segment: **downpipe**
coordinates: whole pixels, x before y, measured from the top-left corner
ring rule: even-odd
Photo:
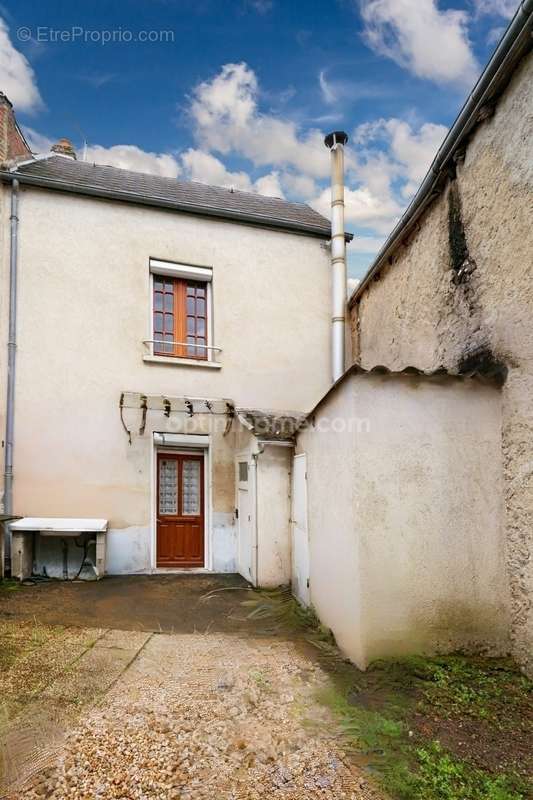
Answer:
[[[18,260],[18,222],[19,181],[14,179],[11,186],[10,235],[9,307],[8,339],[7,344],[7,387],[4,466],[4,494],[3,499],[4,515],[13,516],[13,483],[14,439],[15,384],[16,362],[17,312],[17,282]],[[4,555],[7,571],[10,571],[11,555],[11,534],[7,522],[4,529]]]

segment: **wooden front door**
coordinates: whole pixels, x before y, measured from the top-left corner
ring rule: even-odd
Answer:
[[[204,567],[204,462],[203,455],[157,453],[157,567]]]

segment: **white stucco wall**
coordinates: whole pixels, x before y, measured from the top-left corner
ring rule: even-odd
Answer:
[[[376,658],[407,653],[481,649],[496,653],[508,652],[509,599],[505,570],[501,452],[501,397],[498,389],[472,380],[360,375],[350,377],[319,406],[313,426],[299,435],[297,451],[307,453],[309,524],[311,565],[310,598],[322,621],[331,628],[342,650],[362,668]]]
[[[134,435],[131,447],[120,423],[118,403],[122,390],[154,395],[229,398],[238,406],[305,411],[321,396],[329,381],[329,327],[330,281],[329,252],[317,238],[35,189],[21,188],[19,239],[19,283],[14,506],[18,515],[100,517],[109,518],[108,565],[113,572],[146,570],[152,535],[151,495],[153,476],[152,431],[212,433],[212,567],[227,570],[235,569],[234,484],[234,432],[224,438],[222,421],[215,430],[207,418],[189,420],[174,414],[167,420],[161,412],[149,411],[145,434],[139,436],[140,411],[128,411],[124,416]],[[222,347],[222,369],[143,363],[143,339],[151,339],[149,257],[213,268],[215,345]],[[5,288],[9,249],[3,243],[2,282]],[[2,326],[0,365],[6,349],[6,331]],[[2,395],[0,424],[4,425],[4,399]]]
[[[530,53],[519,66],[491,116],[478,126],[467,145],[464,163],[458,162],[455,188],[461,200],[463,222],[469,255],[476,267],[468,279],[457,286],[454,282],[450,255],[448,203],[449,185],[423,215],[412,234],[404,239],[376,281],[371,281],[352,313],[355,359],[368,368],[382,363],[395,370],[410,365],[429,370],[442,365],[453,370],[477,348],[483,348],[509,370],[502,392],[503,404],[502,440],[507,544],[507,570],[511,595],[511,625],[514,657],[533,673],[533,474],[531,456],[533,433],[533,327],[530,322],[533,315],[533,162],[531,144],[533,121],[533,57]]]
[[[291,562],[289,521],[290,515],[290,481],[292,448],[275,445],[265,445],[264,450],[257,458],[257,515],[259,555],[258,562],[258,585],[262,587],[276,587],[290,583]]]

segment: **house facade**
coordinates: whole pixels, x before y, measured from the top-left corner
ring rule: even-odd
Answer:
[[[52,153],[44,158],[26,158],[1,173],[2,265],[0,370],[6,375],[12,194],[16,191],[17,257],[16,341],[12,513],[23,517],[106,518],[106,572],[113,574],[189,569],[241,572],[249,579],[269,586],[287,582],[290,571],[288,504],[290,465],[280,418],[289,426],[320,397],[330,383],[330,223],[306,206],[224,189],[177,182],[76,161],[66,153]],[[42,539],[33,557],[33,570],[61,577],[64,564],[56,541]],[[280,500],[266,503],[252,486],[252,479]],[[73,567],[81,558],[72,541],[68,558]]]

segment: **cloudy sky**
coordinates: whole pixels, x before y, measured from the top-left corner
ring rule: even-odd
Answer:
[[[86,159],[142,171],[212,183],[307,202],[328,216],[328,157],[322,138],[331,129],[345,129],[351,137],[347,153],[347,227],[357,235],[350,248],[350,275],[361,276],[418,186],[446,132],[517,7],[519,0],[125,0],[119,3],[97,0],[85,4],[52,0],[39,4],[25,0],[0,3],[0,87],[13,101],[17,115],[35,152],[46,151],[58,137],[68,136]]]

